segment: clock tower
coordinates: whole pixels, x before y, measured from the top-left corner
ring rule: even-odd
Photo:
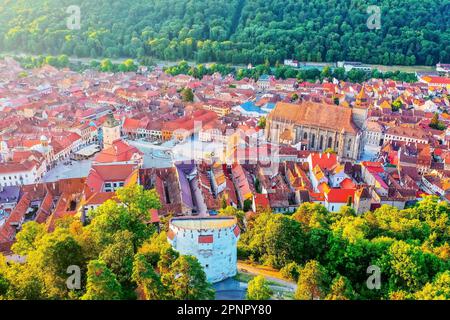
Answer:
[[[105,149],[112,147],[114,141],[118,141],[121,137],[121,133],[120,122],[115,119],[112,113],[110,113],[107,119],[103,125],[103,144]]]

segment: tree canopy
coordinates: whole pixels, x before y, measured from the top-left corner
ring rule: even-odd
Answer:
[[[58,221],[54,232],[48,232],[45,226],[32,222],[25,223],[12,248],[13,253],[24,256],[26,262],[12,262],[7,264],[4,257],[0,254],[0,299],[73,299],[96,300],[141,299],[214,299],[214,293],[202,267],[195,257],[180,255],[170,247],[165,231],[158,234],[153,226],[149,223],[149,210],[159,208],[159,198],[155,190],[144,190],[142,186],[136,185],[123,188],[116,191],[118,202],[110,200],[89,212],[90,222],[84,227],[78,218],[68,218]],[[71,267],[79,268],[80,288],[71,288],[67,285],[69,278],[78,274],[70,274]]]
[[[249,281],[247,290],[247,294],[246,296],[248,300],[267,300],[271,297],[273,292],[272,291],[267,283],[267,282],[263,276],[259,275]]]
[[[432,65],[438,62],[450,62],[448,5],[445,1],[433,0],[376,1],[381,11],[380,29],[369,29],[368,22],[370,15],[367,10],[372,1],[324,0],[301,1],[291,0],[266,1],[262,0],[175,0],[95,1],[81,0],[76,3],[80,9],[80,29],[68,28],[67,23],[71,14],[66,11],[74,2],[69,0],[24,0],[20,1],[0,0],[0,48],[6,51],[18,51],[35,54],[74,55],[79,57],[108,58],[125,57],[143,59],[150,57],[167,60],[189,59],[201,62],[214,61],[222,63],[245,64],[261,64],[268,60],[272,65],[286,58],[295,58],[302,61],[331,62],[342,60],[360,61],[375,64],[413,65],[417,64]]]
[[[385,205],[374,211],[357,216],[352,208],[344,207],[337,213],[328,212],[325,207],[318,204],[302,204],[292,216],[264,212],[258,215],[242,234],[238,246],[238,254],[241,259],[247,259],[279,269],[284,277],[298,282],[297,299],[419,299],[449,296],[445,286],[448,282],[448,270],[450,270],[450,207],[445,201],[439,201],[436,197],[428,196],[411,208],[402,210]],[[371,289],[367,284],[370,267],[378,267],[380,271],[380,289]]]

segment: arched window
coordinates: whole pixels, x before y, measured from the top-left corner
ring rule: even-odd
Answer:
[[[307,134],[305,131],[303,138],[305,140],[307,140]]]
[[[348,141],[348,150],[352,150],[351,149],[352,140],[350,138]]]
[[[330,148],[332,148],[332,139],[330,136],[328,139],[328,143],[327,147]]]
[[[314,148],[315,146],[315,134],[312,134],[311,141],[311,148]]]
[[[323,148],[323,141],[324,139],[322,135],[320,138],[320,140],[319,149],[322,150]]]

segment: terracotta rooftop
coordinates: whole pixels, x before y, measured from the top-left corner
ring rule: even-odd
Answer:
[[[339,131],[343,129],[347,132],[354,133],[356,134],[359,131],[352,121],[352,109],[338,106],[312,102],[308,101],[301,104],[294,104],[281,102],[277,103],[275,108],[268,117],[271,120],[285,121],[307,126],[316,126]]]

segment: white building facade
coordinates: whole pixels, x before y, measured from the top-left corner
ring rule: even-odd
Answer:
[[[237,243],[240,235],[240,231],[235,217],[179,217],[171,219],[168,234],[168,240],[174,249],[183,255],[191,255],[196,257],[204,269],[208,282],[215,283],[236,275],[237,271]]]

